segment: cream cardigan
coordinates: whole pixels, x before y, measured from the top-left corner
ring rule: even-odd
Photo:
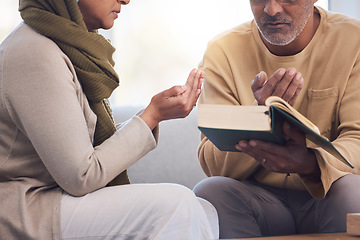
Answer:
[[[202,167],[206,174],[210,176],[218,175],[230,177],[241,180],[251,177],[264,184],[281,188],[285,187],[293,189],[308,190],[315,198],[322,199],[330,188],[332,183],[342,176],[351,173],[359,174],[360,168],[360,35],[360,21],[341,15],[328,12],[320,8],[314,10],[320,13],[321,22],[312,40],[302,52],[292,56],[275,56],[266,48],[261,39],[256,24],[252,21],[236,27],[219,35],[209,43],[200,68],[205,71],[205,80],[202,94],[199,100],[201,104],[207,103],[252,105],[255,99],[250,87],[251,81],[261,71],[265,71],[269,77],[279,68],[287,69],[293,67],[302,73],[305,83],[302,91],[294,107],[307,117],[318,126],[323,136],[331,140],[338,149],[355,168],[350,168],[323,150],[308,143],[308,147],[315,147],[315,151],[321,171],[321,183],[301,178],[296,174],[290,174],[289,178],[285,181],[286,174],[270,172],[261,167],[255,160],[243,153],[220,152],[207,138],[203,137],[199,149],[199,156]]]
[[[102,144],[94,148],[92,142],[96,120],[96,116],[91,110],[77,78],[72,64],[56,44],[49,39],[37,33],[25,24],[20,24],[0,46],[0,206],[0,231],[2,239],[57,239],[61,238],[59,218],[60,198],[63,190],[75,196],[81,196],[106,186],[108,182],[151,150],[157,146],[158,128],[153,133],[139,117],[135,116],[119,127],[116,133]]]

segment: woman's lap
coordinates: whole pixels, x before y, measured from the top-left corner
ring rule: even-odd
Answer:
[[[174,184],[131,184],[104,188],[81,197],[74,197],[64,193],[61,202],[61,227],[63,239],[78,239],[82,238],[91,239],[165,239],[169,237],[172,239],[189,239],[189,237],[194,237],[212,239],[217,233],[217,217],[215,209],[207,202],[198,200],[191,190],[185,187]],[[204,211],[205,208],[209,210]]]

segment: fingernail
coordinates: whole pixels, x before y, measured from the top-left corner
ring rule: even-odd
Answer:
[[[236,145],[238,149],[238,150],[242,151],[245,147],[246,149],[247,143],[245,141],[241,141]]]
[[[286,70],[284,69],[280,69],[278,73],[279,73],[280,76],[283,76],[285,74]]]
[[[256,147],[256,145],[257,145],[255,141],[251,140],[250,139],[249,144],[251,147]]]
[[[295,70],[294,69],[290,69],[289,71],[289,75],[292,77],[295,73]]]

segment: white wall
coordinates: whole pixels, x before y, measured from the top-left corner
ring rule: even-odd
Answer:
[[[329,0],[329,8],[332,12],[333,11],[345,14],[349,16],[354,17],[360,19],[360,1],[358,0]]]

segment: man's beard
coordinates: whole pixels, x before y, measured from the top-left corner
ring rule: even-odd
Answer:
[[[281,46],[285,46],[289,44],[295,40],[301,33],[305,27],[311,15],[311,13],[309,10],[309,14],[304,18],[302,19],[304,20],[301,25],[297,26],[294,28],[290,28],[290,32],[285,34],[280,35],[276,33],[270,33],[268,34],[261,30],[260,26],[264,26],[266,23],[271,22],[278,22],[291,25],[291,21],[283,17],[279,14],[278,14],[274,16],[270,16],[266,15],[266,17],[261,19],[260,20],[260,25],[257,21],[256,23],[258,28],[261,34],[265,39],[268,42],[273,45]]]

